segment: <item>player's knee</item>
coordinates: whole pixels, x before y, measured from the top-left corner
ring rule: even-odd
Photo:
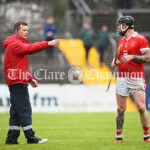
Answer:
[[[146,109],[145,106],[138,106],[138,109],[139,113],[144,113]]]
[[[118,105],[117,110],[118,113],[123,112],[125,111],[125,107],[123,106],[119,106]]]

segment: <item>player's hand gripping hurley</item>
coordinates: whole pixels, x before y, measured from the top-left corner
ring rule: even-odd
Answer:
[[[106,91],[107,92],[108,92],[111,82],[114,71],[115,67],[114,66],[111,70],[111,74],[108,85]],[[120,47],[119,47],[116,52],[114,62],[115,65],[116,63],[117,58],[118,59],[120,52]]]

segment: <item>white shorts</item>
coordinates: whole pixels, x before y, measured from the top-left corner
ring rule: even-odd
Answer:
[[[130,96],[128,95],[132,94],[137,91],[144,91],[145,93],[146,87],[145,80],[141,78],[117,78],[116,89],[116,94],[118,94],[122,96]]]

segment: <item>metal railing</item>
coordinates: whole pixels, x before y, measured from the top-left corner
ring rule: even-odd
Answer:
[[[85,1],[86,0],[72,0],[72,2],[76,8],[77,12],[80,14],[82,18],[82,22],[84,22],[88,20],[91,21],[92,16],[91,18],[92,11],[91,10]]]

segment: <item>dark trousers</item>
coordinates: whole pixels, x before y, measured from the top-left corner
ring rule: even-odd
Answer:
[[[100,63],[101,66],[104,61],[104,51],[105,49],[103,47],[99,46],[98,49],[100,56],[99,58],[101,59],[99,61]]]
[[[92,46],[93,45],[84,45],[84,47],[86,51],[86,61],[88,61],[89,52]]]
[[[52,46],[50,46],[45,50],[46,54],[46,60],[48,61],[49,60],[53,60],[54,51],[54,47]],[[51,37],[48,37],[47,36],[46,41],[51,41],[55,38]]]
[[[33,138],[35,133],[32,129],[32,113],[30,101],[28,92],[28,88],[26,85],[22,84],[17,84],[9,86],[10,96],[10,104],[11,102],[10,111],[9,128],[8,134],[7,135],[7,139],[5,140],[11,141],[12,139],[16,139],[19,137],[20,133],[20,126],[22,127],[26,138],[28,139],[32,139]]]
[[[52,61],[54,56],[54,48],[55,47],[51,46],[49,47],[45,50],[46,54],[46,59],[47,61],[50,60]]]

